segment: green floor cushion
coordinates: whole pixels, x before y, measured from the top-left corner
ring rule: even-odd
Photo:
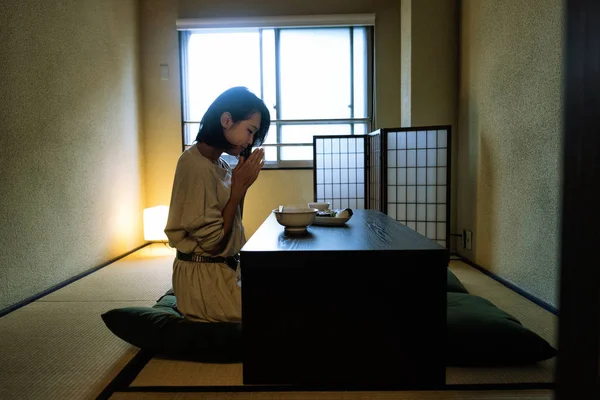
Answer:
[[[524,326],[514,317],[499,308],[488,300],[481,297],[469,294],[447,292],[447,366],[501,366],[530,364],[549,359],[557,355],[557,351],[546,340]]]
[[[450,269],[447,269],[447,292],[451,292],[468,293],[467,289],[466,289],[462,283]]]
[[[194,322],[186,319],[177,311],[175,297],[170,290],[158,300],[153,307],[129,307],[113,309],[101,315],[106,326],[117,336],[123,340],[135,346],[162,356],[172,358],[194,360],[204,362],[241,362],[241,323],[212,323]]]
[[[466,293],[452,292],[448,291],[447,296],[447,347],[446,354],[448,366],[503,366],[528,364],[552,358],[558,353],[548,342],[532,331],[526,328],[515,318],[484,298]],[[177,311],[175,297],[171,291],[164,295],[151,307],[129,307],[113,309],[101,315],[107,327],[119,338],[139,348],[170,358],[187,359],[205,362],[241,362],[241,323],[211,323],[193,322],[186,319]]]

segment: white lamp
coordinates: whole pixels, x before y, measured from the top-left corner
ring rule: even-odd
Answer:
[[[168,239],[164,231],[167,221],[169,207],[164,205],[160,205],[153,207],[144,209],[143,213],[144,233],[144,238],[146,241],[159,242],[167,242]]]

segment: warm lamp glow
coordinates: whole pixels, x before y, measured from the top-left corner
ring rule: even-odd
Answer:
[[[164,232],[167,221],[169,207],[163,205],[144,209],[143,213],[144,227],[144,240],[151,241],[166,242],[168,239]]]

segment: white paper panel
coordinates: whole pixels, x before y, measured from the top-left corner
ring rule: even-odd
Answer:
[[[397,151],[397,159],[396,166],[399,167],[406,167],[407,165],[407,156],[406,151]]]
[[[405,223],[409,227],[437,242],[446,244],[447,200],[446,196],[447,192],[448,151],[447,147],[448,139],[446,130],[426,130],[388,132],[387,139],[387,162],[385,166],[387,173],[388,210],[393,210],[396,220]]]
[[[407,137],[406,132],[398,132],[397,137],[397,149],[406,149],[407,147]]]

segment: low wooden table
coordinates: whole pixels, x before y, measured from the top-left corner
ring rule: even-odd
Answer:
[[[243,384],[332,385],[380,387],[432,388],[443,386],[445,380],[446,283],[449,254],[448,250],[380,212],[372,210],[355,210],[353,218],[343,227],[308,226],[308,232],[302,235],[286,233],[271,214],[241,250],[243,326]]]

